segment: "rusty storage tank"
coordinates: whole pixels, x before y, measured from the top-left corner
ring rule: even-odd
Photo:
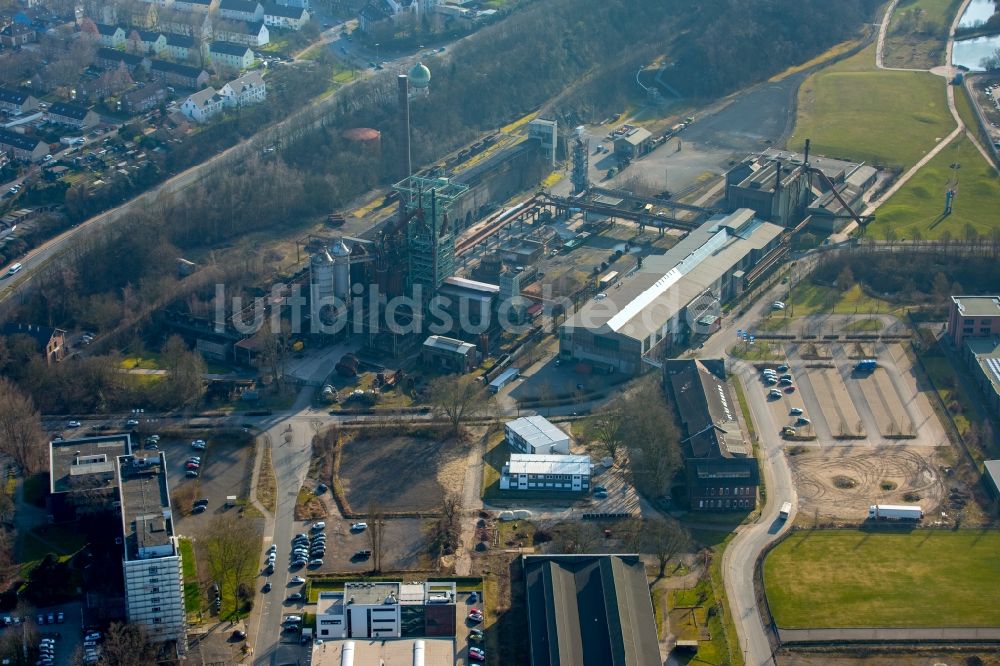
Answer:
[[[381,134],[378,130],[370,128],[353,128],[344,131],[341,136],[351,144],[357,147],[358,151],[365,154],[378,155],[381,149]]]

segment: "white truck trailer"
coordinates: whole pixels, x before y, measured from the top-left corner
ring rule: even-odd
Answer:
[[[923,516],[922,508],[918,505],[873,505],[869,507],[868,518],[871,520],[920,520]]]
[[[792,509],[791,503],[786,501],[781,506],[779,514],[779,517],[783,520],[788,518]]]

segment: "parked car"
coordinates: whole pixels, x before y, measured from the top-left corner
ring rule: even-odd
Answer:
[[[486,662],[486,656],[485,651],[479,648],[475,647],[470,647],[468,650],[468,655],[470,660],[478,662]]]
[[[267,593],[271,591],[272,587],[271,581],[267,581],[262,587],[262,593]]]
[[[196,505],[192,507],[191,514],[197,514],[204,513],[208,508],[204,505]]]
[[[468,636],[469,641],[476,642],[483,642],[484,638],[484,632],[480,629],[470,629]]]
[[[366,530],[368,526],[366,522],[356,522],[351,525],[351,531],[362,531]]]
[[[475,622],[482,622],[484,617],[481,609],[474,608],[469,611],[468,616],[468,620]]]
[[[802,409],[797,407],[794,407],[790,409],[790,415],[796,416],[804,414]]]
[[[239,630],[234,630],[231,635],[231,640],[241,641],[246,640],[247,635],[245,631]]]
[[[300,576],[294,576],[289,580],[289,584],[291,585],[304,584],[306,581],[306,579]]]
[[[199,472],[197,470],[189,469],[188,469],[185,474],[187,477],[191,478],[195,478],[199,476]]]
[[[198,439],[191,442],[191,447],[200,450],[205,450],[207,445],[205,441]]]
[[[320,521],[313,524],[310,529],[315,532],[324,530],[326,526],[324,522]]]
[[[132,418],[134,419],[128,419],[126,422],[126,427],[136,427],[140,424],[139,420]]]
[[[68,429],[69,428],[77,428],[81,427],[81,422],[77,420],[70,420],[67,424]]]
[[[299,592],[293,592],[287,596],[286,601],[291,602],[299,602],[304,600],[304,595]]]

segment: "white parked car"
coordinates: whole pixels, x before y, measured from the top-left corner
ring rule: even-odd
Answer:
[[[351,525],[351,531],[364,531],[368,526],[366,522],[356,522]]]

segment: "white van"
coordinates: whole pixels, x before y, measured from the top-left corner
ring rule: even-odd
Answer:
[[[15,274],[20,271],[23,267],[21,263],[15,263],[9,267],[7,274],[11,276]]]

